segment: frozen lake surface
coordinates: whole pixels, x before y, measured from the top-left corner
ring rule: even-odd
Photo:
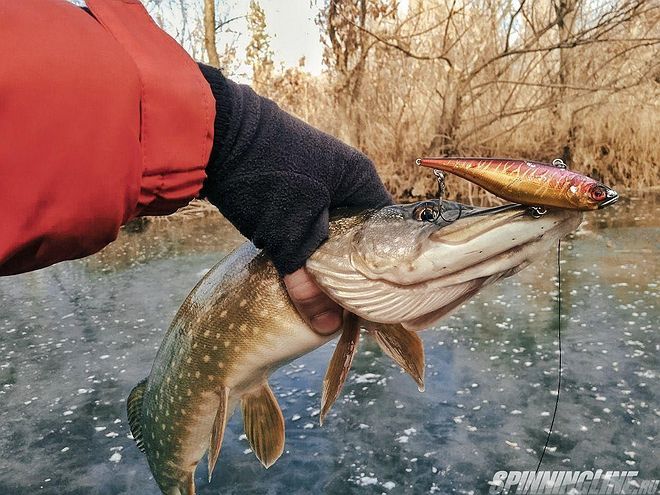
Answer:
[[[270,380],[286,418],[286,445],[283,457],[269,470],[264,470],[249,449],[238,413],[231,419],[213,482],[208,485],[205,465],[197,470],[198,494],[485,493],[496,470],[535,470],[555,405],[558,361],[556,277],[556,252],[548,252],[546,258],[505,282],[485,290],[437,328],[422,333],[427,355],[426,391],[422,393],[372,342],[364,338],[345,390],[322,429],[317,424],[322,379],[334,344],[328,345],[279,370]],[[0,494],[159,494],[146,462],[129,437],[124,402],[132,387],[148,373],[165,330],[184,298],[202,274],[242,240],[221,218],[180,221],[162,221],[125,230],[113,245],[91,258],[61,264],[31,274],[0,278]],[[660,242],[660,210],[655,195],[587,215],[580,233],[562,242],[562,336],[564,372],[558,414],[542,468],[574,470],[638,470],[640,479],[660,479],[660,352],[657,255]]]

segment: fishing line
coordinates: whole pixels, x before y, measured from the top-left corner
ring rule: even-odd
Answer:
[[[558,408],[560,394],[562,373],[562,353],[561,330],[561,271],[560,264],[561,242],[559,239],[557,246],[557,262],[558,296],[558,348],[559,352],[558,363],[558,376],[556,400],[550,426],[546,440],[536,470],[537,473],[541,466],[545,453],[547,449],[552,432]]]

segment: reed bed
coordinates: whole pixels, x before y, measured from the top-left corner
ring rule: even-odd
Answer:
[[[233,10],[232,4],[207,0],[143,0],[157,20],[195,57],[217,65],[230,77],[247,64],[251,68],[253,87],[305,121],[356,146],[373,159],[385,184],[398,200],[412,200],[435,196],[437,187],[431,173],[414,166],[418,156],[482,156],[524,158],[548,162],[561,157],[572,169],[592,176],[617,189],[644,190],[660,184],[660,8],[656,0],[407,0],[315,0],[324,52],[324,74],[310,76],[302,59],[298,68],[280,68],[271,49],[266,16],[258,0],[251,0],[247,14]],[[497,199],[465,181],[448,178],[448,197],[474,203],[498,203]],[[236,45],[239,39],[248,39],[245,59],[238,60]],[[233,22],[244,17],[248,18],[244,32],[232,31]],[[206,209],[197,205],[179,215],[195,214]]]

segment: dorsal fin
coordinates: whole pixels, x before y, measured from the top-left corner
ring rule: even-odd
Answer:
[[[344,326],[341,335],[327,369],[323,384],[323,388],[319,421],[322,426],[325,417],[341,392],[351,366],[358,347],[360,331],[359,319],[356,315],[346,312],[344,316]]]
[[[284,449],[285,437],[284,419],[280,408],[274,395],[267,383],[263,383],[259,388],[242,396],[241,402],[245,434],[253,451],[264,467],[269,468],[281,455]]]
[[[401,324],[382,324],[367,322],[366,327],[370,335],[375,339],[382,351],[395,361],[398,365],[414,379],[418,386],[420,392],[424,391],[425,360],[423,343],[416,333],[405,329]]]
[[[138,448],[141,452],[145,453],[145,448],[143,443],[142,428],[142,407],[143,395],[146,388],[147,378],[145,378],[136,385],[129,394],[127,401],[127,414],[130,431]]]
[[[212,474],[219,455],[223,439],[228,413],[228,407],[229,389],[226,387],[222,387],[218,392],[220,400],[218,410],[216,414],[211,433],[208,454],[208,478],[210,483],[212,478]]]

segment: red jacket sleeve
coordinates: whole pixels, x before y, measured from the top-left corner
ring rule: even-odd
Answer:
[[[212,146],[215,103],[209,87],[198,68],[178,44],[157,27],[137,0],[87,0],[93,16],[63,0],[23,0],[0,3],[0,275],[19,273],[94,253],[116,238],[120,225],[140,214],[167,214],[197,195],[205,177],[204,171]]]

